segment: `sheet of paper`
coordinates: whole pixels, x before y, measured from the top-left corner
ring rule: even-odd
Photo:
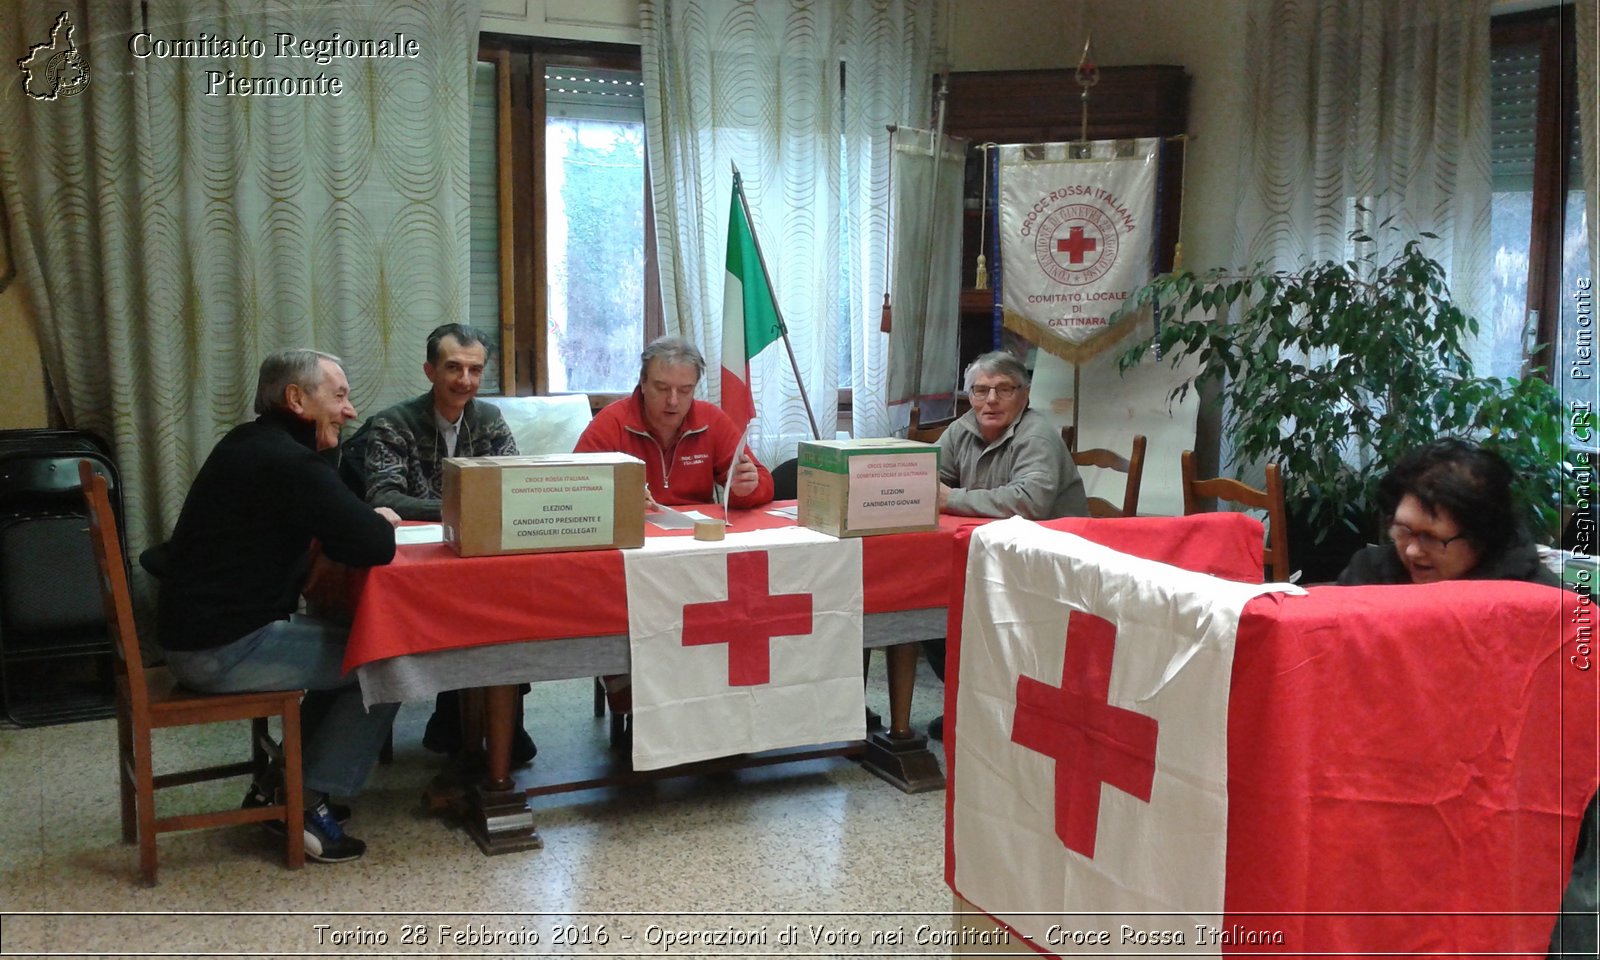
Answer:
[[[792,504],[785,507],[775,508],[767,511],[769,515],[798,520],[798,504]]]
[[[395,529],[395,543],[399,545],[442,543],[444,539],[444,529],[442,524],[434,523],[419,525],[403,525]]]
[[[661,529],[693,529],[695,520],[713,519],[697,510],[680,511],[664,507],[657,512],[645,513],[645,520]]]

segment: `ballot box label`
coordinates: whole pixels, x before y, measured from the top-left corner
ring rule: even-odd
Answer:
[[[873,527],[902,527],[927,523],[928,505],[937,501],[937,455],[931,451],[924,454],[899,453],[888,457],[850,457],[846,527],[854,529]]]
[[[446,541],[463,558],[519,553],[641,547],[644,539],[644,461],[618,453],[577,453],[560,455],[531,455],[448,459],[443,460],[441,515]]]
[[[510,551],[535,542],[541,547],[574,548],[610,545],[614,538],[613,515],[615,487],[612,469],[587,470],[574,469],[536,470],[505,469],[501,474],[501,546]]]

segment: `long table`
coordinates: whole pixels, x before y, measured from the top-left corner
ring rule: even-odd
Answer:
[[[486,740],[483,776],[463,797],[468,828],[486,853],[506,852],[540,845],[527,798],[548,788],[519,788],[510,771],[509,746],[517,684],[630,672],[623,552],[614,550],[461,558],[446,544],[401,546],[392,564],[355,573],[356,608],[344,666],[358,674],[367,703],[425,699],[445,689],[485,688]],[[909,719],[919,640],[944,637],[953,541],[959,529],[983,521],[944,516],[937,531],[869,537],[863,540],[864,647],[886,647],[890,679],[890,729],[867,740],[863,764],[907,792],[944,788],[943,775],[925,740],[911,731]],[[783,501],[758,510],[728,512],[729,539],[751,531],[794,525],[794,520],[771,513]],[[687,536],[690,532],[662,530],[647,522],[647,536]]]

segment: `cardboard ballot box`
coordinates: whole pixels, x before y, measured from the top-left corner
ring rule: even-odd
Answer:
[[[610,453],[579,453],[556,455],[468,458],[447,458],[443,463],[443,499],[441,509],[446,539],[461,556],[468,557],[545,551],[562,551],[640,547],[644,538],[644,462],[629,455]]]
[[[935,445],[895,438],[800,442],[798,456],[798,520],[801,525],[838,537],[935,530],[938,526],[938,450]]]

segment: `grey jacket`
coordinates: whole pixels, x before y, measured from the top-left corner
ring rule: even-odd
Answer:
[[[1029,408],[1024,411],[993,444],[985,443],[972,410],[955,420],[940,437],[940,481],[952,487],[945,510],[952,514],[1001,518],[1015,516],[1036,520],[1088,515],[1083,482],[1057,428],[1044,416]]]

